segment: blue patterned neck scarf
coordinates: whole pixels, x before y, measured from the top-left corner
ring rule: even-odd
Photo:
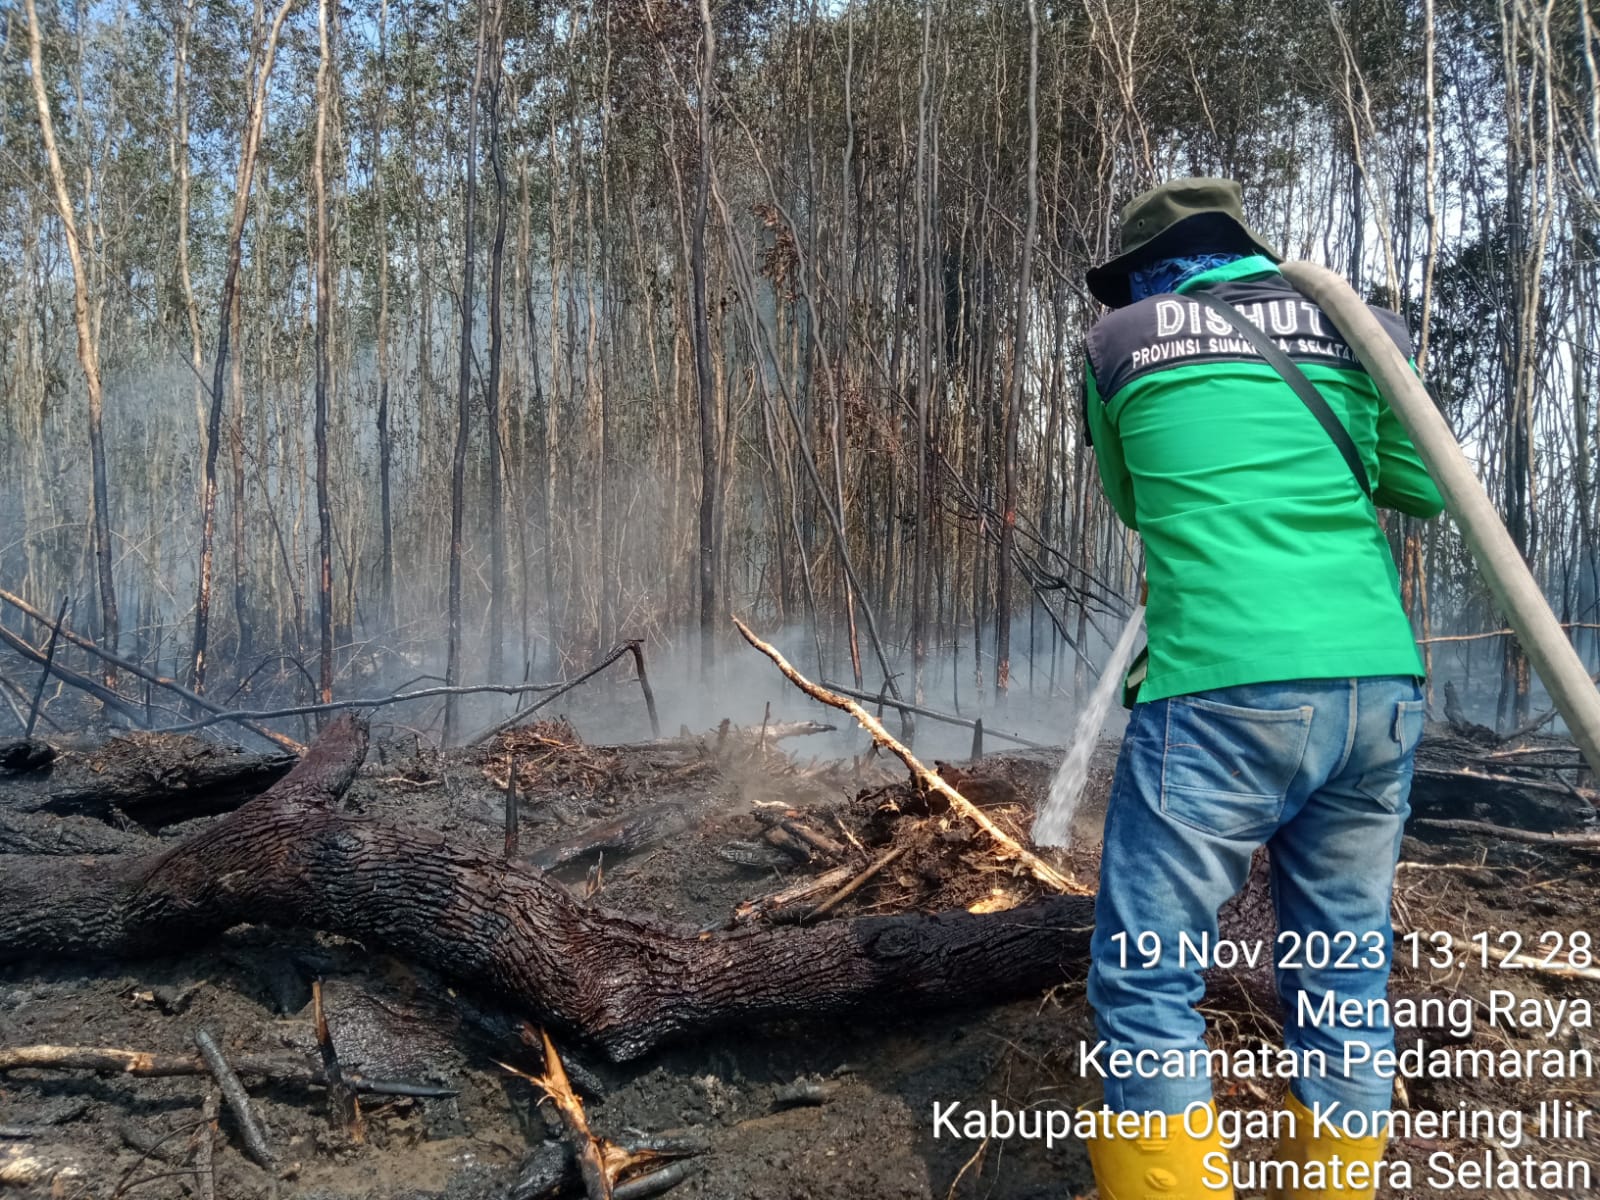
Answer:
[[[1235,253],[1212,253],[1161,259],[1129,272],[1130,299],[1135,302],[1151,296],[1175,292],[1183,283],[1204,272],[1238,260],[1245,256]]]

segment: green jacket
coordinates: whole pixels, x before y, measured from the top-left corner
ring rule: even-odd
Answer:
[[[1374,512],[1327,433],[1276,372],[1219,316],[1179,295],[1154,296],[1109,313],[1092,328],[1087,345],[1086,414],[1104,489],[1119,518],[1142,535],[1147,554],[1149,664],[1141,701],[1254,682],[1424,673],[1400,594],[1396,566]],[[1284,279],[1269,259],[1252,256],[1203,273],[1179,287],[1180,294],[1202,288],[1230,302],[1277,341],[1321,391],[1361,454],[1376,504],[1423,518],[1439,514],[1443,502],[1400,424],[1331,322]],[[1372,310],[1408,358],[1410,341],[1399,315]]]

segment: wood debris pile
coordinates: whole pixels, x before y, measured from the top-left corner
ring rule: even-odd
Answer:
[[[497,736],[484,760],[483,774],[498,790],[510,789],[514,774],[516,791],[523,796],[554,791],[569,795],[592,796],[612,788],[617,782],[618,755],[613,749],[587,746],[566,718],[535,721]]]

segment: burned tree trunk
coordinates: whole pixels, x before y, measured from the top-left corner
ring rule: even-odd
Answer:
[[[0,812],[87,816],[104,820],[118,812],[147,827],[223,812],[241,805],[282,778],[296,762],[291,756],[239,753],[197,737],[137,733],[113,739],[90,753],[62,752],[44,767],[24,774],[0,774]]]
[[[701,484],[698,531],[698,559],[700,666],[702,680],[709,676],[715,664],[715,638],[719,568],[715,520],[717,495],[721,487],[716,433],[717,417],[709,327],[705,232],[707,223],[712,170],[711,93],[715,69],[715,32],[708,1],[701,0],[701,70],[698,101],[698,159],[690,253],[692,333],[701,461]]]
[[[891,999],[896,1011],[1008,999],[1059,982],[1086,961],[1093,900],[1067,896],[1002,914],[871,917],[792,929],[713,934],[586,905],[534,869],[447,844],[439,835],[337,811],[332,804],[354,778],[367,746],[365,727],[347,715],[334,722],[295,770],[251,803],[162,854],[74,860],[26,855],[0,856],[0,963],[34,956],[93,957],[172,953],[242,921],[325,930],[403,955],[495,995],[559,1030],[589,1038],[616,1060],[638,1057],[667,1040],[722,1027],[799,1017],[822,1017],[881,1009]]]
[[[475,247],[476,160],[479,98],[485,60],[486,16],[480,11],[476,60],[468,102],[468,128],[465,162],[466,183],[462,224],[464,236],[461,317],[457,391],[457,426],[451,478],[451,526],[447,582],[448,634],[446,673],[446,686],[457,686],[461,683],[462,599],[462,565],[467,457],[470,439]],[[454,741],[457,722],[457,702],[454,694],[446,698],[441,739],[446,747]]]

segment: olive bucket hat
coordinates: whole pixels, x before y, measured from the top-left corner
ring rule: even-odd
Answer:
[[[1106,263],[1085,273],[1090,293],[1113,309],[1131,303],[1129,272],[1173,254],[1231,251],[1262,254],[1278,263],[1282,256],[1244,222],[1241,187],[1236,181],[1216,178],[1184,178],[1172,180],[1137,197],[1122,209],[1120,229],[1121,252]]]

